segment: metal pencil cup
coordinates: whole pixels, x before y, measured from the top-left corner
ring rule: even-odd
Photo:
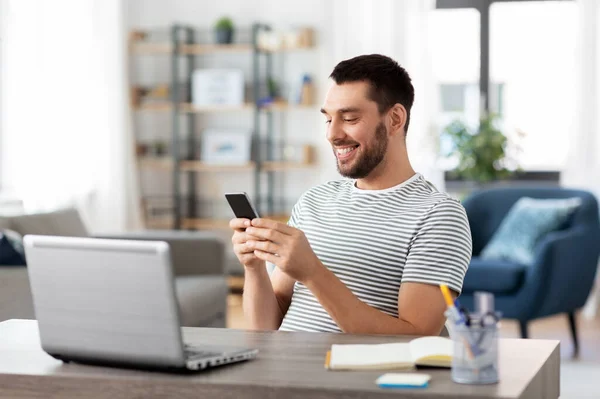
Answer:
[[[489,384],[498,382],[498,324],[494,323],[487,326],[474,325],[476,326],[454,325],[452,329],[452,337],[454,348],[452,362],[451,377],[454,382],[465,384]]]

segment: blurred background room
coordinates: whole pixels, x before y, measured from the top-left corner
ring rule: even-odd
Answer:
[[[502,324],[502,336],[561,339],[563,397],[600,397],[600,388],[593,377],[600,376],[600,280],[597,272],[600,232],[597,198],[600,193],[600,4],[599,0],[227,0],[0,0],[0,268],[0,319],[33,318],[19,241],[27,233],[100,236],[111,234],[148,239],[167,239],[179,247],[177,274],[197,276],[189,306],[220,317],[228,328],[245,328],[240,297],[244,273],[231,249],[228,221],[233,215],[222,194],[233,191],[247,191],[261,215],[286,222],[293,206],[304,190],[339,177],[320,110],[328,85],[328,75],[339,61],[361,54],[380,53],[396,59],[411,75],[416,93],[407,145],[413,167],[438,188],[463,202],[472,228],[474,252],[462,295],[467,305],[475,291],[492,291],[505,318]],[[510,235],[511,227],[532,243],[528,261],[513,257],[514,248],[496,232]],[[209,268],[194,259],[194,250],[204,244],[218,252]],[[494,258],[489,247],[509,254]],[[208,325],[208,318],[192,321],[192,325]]]

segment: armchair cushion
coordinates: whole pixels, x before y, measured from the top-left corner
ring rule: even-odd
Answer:
[[[477,291],[484,291],[491,292],[495,294],[503,294],[517,291],[523,284],[527,267],[521,264],[502,260],[489,260],[478,257],[473,257],[466,274],[463,285],[463,293],[471,293]]]
[[[563,227],[577,208],[581,203],[581,198],[551,199],[537,199],[526,197],[522,197],[512,206],[488,244],[483,249],[480,255],[482,259],[511,261],[523,265],[532,265],[534,261],[536,244],[547,234]]]

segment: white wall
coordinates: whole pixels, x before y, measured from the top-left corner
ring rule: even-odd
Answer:
[[[267,23],[277,29],[284,29],[296,26],[310,26],[315,29],[317,45],[315,50],[276,55],[275,72],[283,76],[285,83],[296,82],[303,73],[311,73],[316,85],[316,103],[313,109],[293,110],[275,116],[275,127],[291,142],[311,144],[317,148],[317,168],[283,173],[283,190],[290,207],[303,192],[314,185],[337,177],[333,156],[325,137],[325,125],[319,110],[327,85],[327,77],[334,65],[333,56],[326,50],[332,47],[331,41],[330,22],[331,4],[320,0],[297,1],[257,0],[226,0],[215,2],[188,0],[129,0],[126,20],[130,29],[166,29],[173,23],[187,24],[202,30],[210,30],[217,19],[222,16],[230,16],[237,27],[247,31],[253,22],[259,21]],[[203,196],[213,199],[219,206],[214,210],[222,217],[229,217],[229,212],[221,193],[231,190],[253,192],[253,174],[249,172],[236,172],[200,176],[199,181]],[[132,80],[141,84],[166,83],[170,79],[169,56],[142,56],[132,60]],[[170,136],[170,115],[166,113],[143,113],[135,116],[134,122],[137,132],[149,139]],[[196,115],[198,138],[202,127],[252,127],[253,115],[251,111],[215,115]],[[247,54],[224,55],[223,54],[197,57],[198,66],[207,67],[213,66],[243,68],[246,78],[251,79],[251,56]],[[145,191],[157,194],[169,189],[170,174],[144,173],[143,180]],[[169,39],[165,30],[162,37]]]

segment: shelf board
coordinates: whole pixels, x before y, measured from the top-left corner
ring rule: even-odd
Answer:
[[[183,218],[182,221],[182,229],[217,229],[228,230],[230,229],[229,225],[230,219],[218,219],[196,218]],[[265,218],[277,221],[282,223],[286,223],[289,219],[289,215],[272,215],[263,217]]]
[[[130,52],[134,54],[146,54],[151,55],[170,54],[172,51],[172,45],[169,43],[157,43],[138,41],[133,41],[130,46]]]
[[[188,45],[181,45],[181,54],[192,55],[198,55],[216,53],[247,53],[253,51],[253,46],[250,44],[192,44]]]
[[[249,102],[242,105],[228,106],[221,106],[217,105],[213,106],[208,106],[196,107],[190,103],[180,103],[180,111],[186,113],[207,113],[230,112],[254,110],[256,107],[254,103]],[[285,103],[276,103],[271,105],[261,106],[260,109],[264,111],[312,110],[316,109],[314,105],[289,104]],[[153,102],[141,104],[134,108],[139,111],[151,111],[160,112],[171,111],[172,107],[170,103],[165,101],[166,102]]]
[[[156,102],[144,103],[136,106],[134,110],[143,111],[169,111],[172,109],[171,104],[165,101],[166,102]]]
[[[312,45],[303,45],[305,46],[300,46],[288,47],[284,46],[273,49],[266,48],[262,47],[258,47],[258,51],[265,54],[270,53],[279,53],[294,52],[307,51],[314,50],[316,46]]]
[[[171,159],[167,157],[146,157],[142,156],[137,159],[140,166],[150,169],[167,170],[173,170],[173,163]]]
[[[247,171],[254,170],[256,166],[254,162],[250,162],[246,164],[238,165],[215,165],[207,164],[201,161],[180,161],[180,169],[183,171],[213,172],[240,171]]]
[[[262,170],[269,171],[279,171],[297,169],[301,169],[310,168],[315,166],[315,164],[311,164],[299,162],[288,162],[268,161],[262,163]]]
[[[186,218],[182,219],[182,229],[197,229],[199,230],[204,229],[229,229],[229,220],[215,219]]]
[[[221,112],[244,111],[255,109],[254,103],[246,103],[242,105],[230,106],[218,106],[220,105],[210,106],[196,107],[189,103],[180,103],[179,108],[181,112],[188,113],[198,113]],[[139,111],[157,111],[159,112],[172,111],[172,105],[168,102],[154,102],[141,104],[134,108]]]
[[[145,221],[145,227],[149,229],[172,229],[174,224],[174,222],[172,218],[168,217],[165,217],[161,218],[150,218]]]
[[[227,277],[227,282],[230,292],[235,293],[241,293],[243,292],[244,280],[244,276],[231,276],[231,275]]]
[[[179,54],[184,55],[199,55],[225,53],[226,54],[240,54],[249,53],[254,50],[252,44],[238,43],[232,44],[181,44]],[[130,51],[134,54],[161,55],[173,53],[173,47],[171,43],[165,42],[154,42],[134,41],[131,45]],[[281,53],[312,50],[315,46],[302,46],[300,47],[284,47],[276,49],[272,49],[259,48],[260,53]]]
[[[282,223],[287,223],[290,217],[290,215],[286,214],[273,214],[275,215],[271,215],[265,216],[265,218],[276,221]]]
[[[179,54],[184,55],[197,55],[221,53],[250,53],[253,49],[252,44],[189,44],[191,45],[182,44],[180,47]],[[171,43],[165,42],[150,42],[136,41],[131,44],[130,52],[134,54],[146,54],[150,55],[171,54],[173,51],[173,47]]]
[[[207,164],[201,161],[193,160],[180,161],[180,171],[212,172],[248,171],[253,171],[256,167],[256,162],[250,162],[246,164],[236,165],[219,165]],[[169,171],[173,169],[173,164],[171,159],[167,157],[138,157],[139,166],[150,169]],[[315,166],[315,164],[310,164],[297,162],[273,161],[262,162],[262,170],[267,171],[279,171],[310,168]]]
[[[306,109],[304,110],[316,109],[315,105],[311,104],[299,104],[279,103],[277,102],[272,104],[259,107],[261,110],[270,111],[276,111],[299,110]]]
[[[205,106],[197,107],[190,103],[183,103],[179,106],[182,112],[191,113],[219,112],[243,111],[252,110],[256,107],[253,103],[246,103],[242,105],[235,105],[231,106],[227,105],[223,105]]]

